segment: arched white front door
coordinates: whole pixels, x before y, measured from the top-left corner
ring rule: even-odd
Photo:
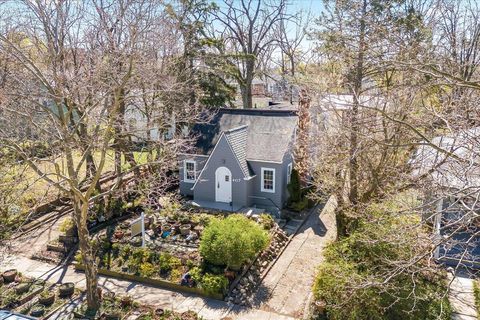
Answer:
[[[232,201],[232,179],[231,172],[228,168],[224,167],[220,167],[216,169],[215,178],[215,198],[216,202],[220,202],[229,203]]]

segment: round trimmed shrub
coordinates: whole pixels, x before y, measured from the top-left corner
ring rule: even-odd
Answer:
[[[224,219],[213,218],[203,232],[200,244],[200,254],[206,261],[212,264],[222,266],[226,266],[237,271],[244,263],[254,258],[256,254],[266,248],[269,242],[269,235],[260,225],[240,214],[233,214]]]

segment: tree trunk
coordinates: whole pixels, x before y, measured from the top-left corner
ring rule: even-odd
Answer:
[[[246,75],[244,85],[245,86],[241,86],[242,99],[243,103],[243,108],[245,109],[249,109],[253,108],[252,91],[252,85],[254,74],[254,66],[255,62],[253,58],[248,58],[246,62]]]
[[[365,18],[367,7],[367,1],[363,0],[362,16],[360,21],[359,40],[359,47],[356,61],[356,65],[354,70],[352,87],[353,103],[352,109],[350,115],[350,139],[349,158],[350,156],[349,165],[349,171],[350,191],[349,196],[351,204],[357,204],[359,199],[358,186],[358,172],[359,168],[358,159],[358,141],[359,127],[358,118],[360,101],[358,100],[361,93],[364,74],[363,66],[364,62],[365,40],[365,29],[366,27]]]
[[[98,285],[97,280],[97,268],[94,253],[90,241],[89,232],[87,226],[88,202],[83,204],[79,198],[72,194],[72,199],[76,224],[78,232],[79,246],[83,263],[85,267],[87,301],[88,310],[98,310],[100,306],[100,300],[97,289]]]

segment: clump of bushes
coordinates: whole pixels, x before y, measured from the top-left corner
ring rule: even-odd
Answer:
[[[301,184],[299,173],[296,169],[293,169],[291,173],[290,182],[287,187],[289,193],[289,197],[287,205],[289,209],[298,212],[302,211],[308,207],[309,207],[309,200],[307,196],[308,189],[302,189]]]
[[[225,266],[232,269],[237,270],[245,263],[255,257],[255,255],[267,247],[270,239],[268,234],[260,225],[240,214],[233,214],[224,219],[213,218],[203,232],[200,244],[200,253],[204,260],[214,265]]]
[[[422,232],[417,215],[393,214],[392,203],[387,202],[379,205],[372,205],[365,211],[363,216],[368,218],[359,219],[358,224],[349,236],[329,245],[325,250],[325,262],[321,264],[314,286],[314,294],[320,314],[329,319],[403,319],[407,320],[422,319],[450,319],[451,308],[446,294],[447,285],[445,272],[430,266],[422,261],[410,264],[406,262],[415,260],[426,248],[424,237],[420,236]],[[402,266],[401,272],[396,272]]]

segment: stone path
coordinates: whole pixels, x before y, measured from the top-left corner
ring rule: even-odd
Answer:
[[[268,311],[296,318],[302,318],[305,313],[311,297],[311,289],[313,284],[317,266],[323,261],[322,250],[329,242],[335,239],[337,234],[334,211],[335,204],[329,201],[323,210],[320,206],[312,213],[296,235],[273,267],[266,276],[257,292],[255,297],[256,307],[261,310]]]
[[[450,286],[449,299],[454,311],[451,319],[458,320],[477,320],[477,314],[474,297],[473,290],[473,280],[467,277],[463,277],[458,275],[454,276],[449,273]]]

